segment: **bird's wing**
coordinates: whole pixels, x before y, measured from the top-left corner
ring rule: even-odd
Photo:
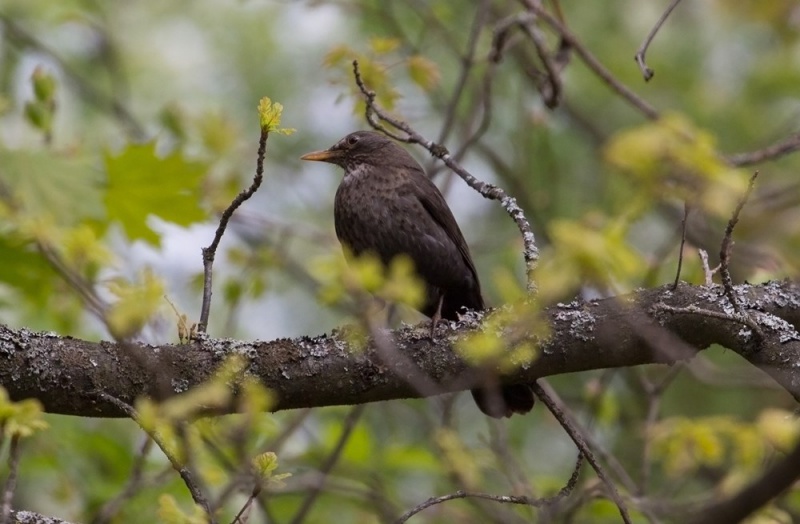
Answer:
[[[462,233],[454,217],[443,196],[436,186],[424,174],[421,180],[414,184],[416,197],[430,216],[442,229],[450,240],[457,248],[464,262],[471,272],[476,286],[479,288],[479,279],[466,242]]]

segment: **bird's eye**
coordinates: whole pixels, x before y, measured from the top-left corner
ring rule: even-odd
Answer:
[[[349,136],[347,140],[347,144],[351,146],[355,145],[358,142],[359,138],[358,136],[352,135],[353,136]]]

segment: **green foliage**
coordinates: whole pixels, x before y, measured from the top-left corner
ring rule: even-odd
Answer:
[[[362,115],[365,107],[358,89],[350,80],[354,60],[358,61],[361,77],[365,85],[376,93],[378,103],[387,110],[393,110],[401,96],[400,92],[394,85],[389,71],[399,62],[404,64],[408,79],[424,91],[431,91],[440,85],[441,71],[435,62],[428,56],[417,54],[407,56],[401,46],[401,41],[396,38],[373,37],[368,41],[369,52],[360,52],[346,45],[336,45],[326,55],[323,62],[324,66],[339,73],[342,83],[350,86],[351,93],[356,97],[355,112]]]
[[[553,220],[549,227],[549,234],[552,244],[543,251],[540,263],[535,272],[535,278],[538,283],[541,299],[545,302],[551,302],[560,298],[567,292],[587,283],[619,291],[629,288],[631,282],[640,282],[646,268],[643,257],[636,251],[627,238],[630,223],[623,219],[607,222],[592,214],[583,222],[568,220]]]
[[[0,236],[0,257],[4,262],[0,267],[0,281],[17,289],[26,300],[37,306],[43,306],[52,295],[54,287],[60,282],[60,278],[38,251],[34,247],[16,239]]]
[[[729,417],[718,416],[695,419],[676,417],[662,420],[653,429],[652,439],[654,451],[662,461],[667,474],[676,478],[696,473],[700,469],[706,467],[720,467],[724,464],[736,464],[735,468],[727,473],[734,476],[742,471],[750,472],[760,466],[773,443],[780,443],[784,449],[796,441],[800,428],[787,412],[780,413],[772,410],[762,414],[761,419],[757,424],[744,423]]]
[[[456,348],[463,358],[476,367],[485,366],[489,368],[495,367],[504,372],[511,372],[521,367],[528,367],[537,358],[537,349],[530,339],[545,340],[548,332],[547,324],[539,321],[540,310],[538,304],[524,301],[506,306],[488,315],[480,330],[471,332],[456,342]]]
[[[410,79],[424,90],[429,91],[435,88],[440,83],[441,77],[440,71],[434,62],[424,56],[416,55],[409,58],[406,63]]]
[[[108,179],[104,199],[109,219],[120,223],[130,240],[140,239],[157,245],[161,239],[146,223],[147,216],[153,214],[164,220],[185,226],[204,220],[207,215],[200,205],[200,187],[209,166],[200,162],[187,160],[177,151],[161,158],[156,152],[156,143],[138,145],[130,144],[118,155],[105,154],[105,163]]]
[[[157,311],[164,295],[163,283],[150,271],[144,271],[140,283],[133,283],[121,278],[114,279],[107,284],[108,289],[117,299],[109,308],[105,315],[109,330],[118,339],[125,339],[138,333]]]
[[[36,432],[48,428],[48,424],[43,419],[43,409],[41,403],[35,399],[27,399],[16,402],[10,401],[7,392],[4,388],[0,387],[0,427],[3,433],[7,437],[29,437]]]
[[[749,176],[740,170],[732,169],[720,156],[715,137],[710,132],[698,129],[682,115],[668,114],[657,121],[619,132],[605,146],[605,158],[609,163],[635,178],[640,189],[655,199],[671,196],[698,203],[706,210],[720,217],[727,217],[746,188]]]
[[[158,498],[158,517],[163,524],[207,524],[208,520],[202,507],[196,504],[192,505],[192,511],[188,514],[182,510],[173,497],[165,494]]]
[[[380,259],[370,252],[357,257],[346,253],[345,258],[338,256],[322,256],[312,264],[312,273],[320,283],[319,298],[325,304],[338,304],[353,296],[360,300],[370,295],[386,302],[404,304],[416,309],[421,306],[424,299],[424,286],[416,273],[412,262],[408,256],[398,256],[393,259],[387,268],[382,263]]]
[[[34,150],[9,150],[0,145],[0,172],[4,189],[1,198],[0,213],[17,229],[35,238],[48,233],[37,229],[37,225],[73,225],[89,219],[101,219],[106,216],[101,200],[102,174],[92,167],[92,159],[78,150],[64,153]]]

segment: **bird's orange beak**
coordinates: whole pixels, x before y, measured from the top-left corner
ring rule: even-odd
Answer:
[[[332,150],[324,150],[312,152],[306,154],[300,157],[300,159],[305,160],[314,161],[331,162],[335,159],[341,156],[341,152],[337,150]]]

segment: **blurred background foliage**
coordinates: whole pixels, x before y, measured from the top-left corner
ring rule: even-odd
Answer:
[[[616,94],[574,52],[563,73],[559,107],[550,110],[540,94],[542,64],[529,40],[511,30],[499,64],[488,61],[498,27],[521,10],[521,3],[500,0],[459,3],[441,0],[177,1],[167,3],[82,0],[3,0],[0,4],[0,322],[93,339],[135,333],[146,342],[176,341],[175,313],[161,297],[164,293],[192,321],[200,314],[201,247],[210,244],[217,215],[253,177],[258,136],[257,102],[265,94],[284,105],[283,123],[298,133],[269,138],[264,185],[234,217],[215,267],[215,297],[209,330],[211,336],[267,339],[325,332],[354,318],[318,294],[331,286],[312,269],[340,252],[332,230],[332,196],[341,174],[329,166],[300,163],[300,154],[327,147],[351,130],[367,127],[352,78],[351,61],[356,57],[378,100],[429,138],[443,142],[477,178],[500,185],[517,198],[532,222],[543,255],[538,282],[547,301],[618,293],[674,279],[684,199],[692,203],[683,279],[703,283],[697,248],[707,249],[714,261],[726,221],[754,168],[762,170],[757,189],[736,230],[733,261],[736,279],[754,282],[799,275],[798,155],[788,155],[757,166],[735,168],[725,159],[780,141],[798,130],[800,69],[800,9],[793,0],[682,2],[656,37],[646,57],[656,76],[646,84],[632,57],[667,2],[564,0],[563,20],[584,46],[619,80],[653,105],[665,117],[653,121]],[[680,367],[598,371],[551,380],[577,415],[647,496],[668,508],[730,492],[748,480],[796,434],[790,397],[719,347]],[[552,495],[565,484],[576,458],[573,445],[544,409],[500,423],[483,418],[462,396],[368,405],[353,427],[321,495],[306,516],[308,522],[374,522],[390,520],[427,498],[465,488],[504,494]],[[144,436],[132,422],[45,416],[51,428],[25,440],[15,506],[78,521],[92,521],[128,480]],[[223,465],[276,451],[279,471],[293,476],[267,487],[252,521],[287,522],[297,513],[343,431],[348,407],[266,415],[240,424],[236,415],[204,423],[199,467],[211,491],[225,485],[232,473]],[[470,244],[490,303],[497,305],[520,292],[523,266],[518,232],[506,214],[414,148],[442,188]],[[142,490],[115,509],[113,522],[153,522],[160,494],[169,494],[189,514],[189,495],[160,452],[148,450]],[[519,522],[537,518],[533,509],[472,500],[446,502],[415,517],[420,522]],[[595,496],[593,474],[584,472],[577,494],[565,502],[555,520],[617,522],[616,508]],[[791,492],[761,515],[784,523],[800,517],[800,497]],[[228,521],[247,499],[247,486],[224,506]],[[542,24],[535,26],[552,50],[559,42]],[[158,518],[170,520],[166,501]]]

